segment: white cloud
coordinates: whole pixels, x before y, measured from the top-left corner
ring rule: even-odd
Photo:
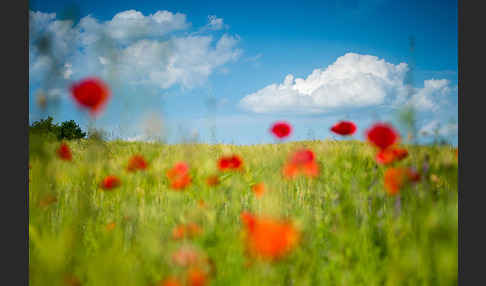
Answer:
[[[444,102],[443,100],[447,95],[452,93],[457,88],[451,86],[449,80],[445,79],[432,79],[424,81],[424,88],[416,89],[409,102],[415,107],[419,110],[427,110],[436,111],[439,109],[439,105]]]
[[[272,84],[244,97],[240,102],[240,106],[247,110],[258,113],[286,112],[305,113],[321,113],[343,108],[351,108],[384,105],[396,106],[406,102],[408,89],[404,82],[406,74],[409,69],[406,63],[395,65],[375,56],[348,53],[339,58],[325,69],[316,69],[306,78],[296,78],[291,74],[287,75],[282,84]],[[449,82],[445,80],[430,80],[425,82],[424,88],[416,90],[412,101],[424,109],[432,109],[431,95],[444,94],[450,91]]]
[[[432,136],[436,134],[442,136],[444,136],[457,135],[458,129],[458,125],[457,123],[453,123],[441,124],[439,120],[432,120],[423,126],[419,131],[419,133],[425,136]]]
[[[209,29],[214,30],[219,30],[224,28],[225,26],[222,18],[218,18],[214,15],[210,15],[209,17],[208,15],[208,23],[207,25]]]
[[[63,75],[65,79],[69,79],[71,75],[73,72],[71,68],[72,68],[72,64],[68,63],[64,64],[65,70]]]
[[[186,21],[186,15],[167,11],[158,11],[147,16],[135,10],[129,10],[118,13],[109,21],[101,22],[91,16],[83,17],[75,27],[70,21],[57,21],[55,14],[48,14],[40,12],[31,12],[31,22],[39,23],[42,28],[35,28],[31,26],[31,42],[30,55],[33,56],[29,66],[33,80],[52,64],[52,57],[38,55],[38,50],[32,39],[49,29],[53,32],[52,42],[62,48],[70,48],[69,53],[65,51],[57,61],[62,65],[62,76],[66,79],[77,79],[87,76],[115,77],[121,82],[167,88],[177,85],[187,88],[191,88],[203,84],[217,68],[222,68],[227,63],[236,61],[241,54],[241,50],[237,48],[239,37],[226,34],[216,37],[210,34],[203,35],[179,34],[175,33],[190,28],[191,24]],[[224,26],[222,18],[210,17],[209,26],[214,30],[220,29]]]
[[[186,22],[186,15],[179,13],[174,14],[168,11],[157,11],[156,13],[145,16],[140,12],[135,10],[129,10],[118,13],[114,16],[111,21],[104,23],[105,28],[107,32],[113,39],[122,40],[129,40],[140,39],[150,37],[159,37],[178,30],[183,30],[189,27],[190,23]]]

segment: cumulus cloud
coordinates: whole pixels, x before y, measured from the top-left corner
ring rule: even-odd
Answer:
[[[431,79],[424,81],[424,88],[415,89],[415,91],[410,98],[409,103],[415,107],[420,110],[426,110],[437,111],[440,105],[446,104],[445,100],[446,96],[457,90],[457,86],[451,86],[450,81],[446,79]]]
[[[443,94],[452,91],[447,80],[433,80],[425,81],[423,89],[412,89],[413,97],[409,95],[410,90],[405,83],[405,78],[409,69],[407,63],[402,63],[395,65],[375,56],[347,53],[339,58],[325,69],[316,69],[306,78],[296,78],[291,74],[287,75],[282,84],[272,84],[244,97],[240,102],[240,106],[247,110],[258,113],[288,112],[303,113],[321,113],[343,108],[353,108],[383,105],[396,106],[410,101],[424,109],[433,109],[432,95]]]
[[[207,25],[209,29],[214,30],[219,30],[224,28],[225,27],[222,18],[218,18],[214,15],[210,15],[209,17],[208,15],[208,25]]]
[[[423,126],[419,131],[419,133],[425,136],[429,136],[436,135],[444,136],[457,135],[458,129],[458,124],[456,123],[451,123],[441,124],[439,120],[432,120]]]
[[[138,11],[128,10],[116,14],[111,20],[103,22],[89,15],[81,19],[77,25],[73,25],[71,21],[58,21],[54,13],[30,12],[31,22],[31,43],[29,51],[32,58],[29,66],[32,79],[52,63],[52,58],[48,55],[39,55],[39,49],[35,42],[36,35],[43,35],[50,28],[52,45],[59,46],[56,50],[66,48],[57,61],[61,63],[61,74],[64,79],[76,79],[86,76],[93,75],[108,77],[115,75],[118,80],[130,84],[140,84],[163,88],[167,88],[177,85],[188,88],[203,84],[214,71],[219,68],[223,69],[225,64],[236,61],[240,57],[241,51],[237,46],[240,39],[236,36],[225,34],[217,37],[211,33],[203,35],[181,34],[176,32],[188,30],[191,26],[184,14],[165,11],[158,11],[147,16]],[[213,31],[223,28],[223,20],[214,16],[209,18],[209,25]]]

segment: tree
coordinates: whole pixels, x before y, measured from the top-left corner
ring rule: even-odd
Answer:
[[[61,123],[60,130],[58,136],[58,140],[65,139],[69,139],[67,140],[76,139],[80,139],[85,137],[86,133],[82,131],[82,129],[78,126],[74,120],[69,120],[71,121],[66,121]]]
[[[49,116],[45,119],[33,122],[28,131],[32,134],[46,135],[45,136],[60,140],[66,139],[68,140],[86,138],[86,133],[78,126],[74,120],[67,121],[63,122],[59,125],[53,123],[53,118]]]

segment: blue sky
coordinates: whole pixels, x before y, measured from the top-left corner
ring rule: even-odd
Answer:
[[[31,1],[29,67],[29,113],[31,122],[50,114],[58,121],[74,119],[84,127],[90,122],[87,114],[76,107],[67,91],[70,84],[89,75],[99,76],[111,84],[113,95],[105,111],[93,124],[126,139],[147,139],[149,134],[162,134],[170,142],[183,141],[197,133],[200,141],[245,144],[275,142],[268,130],[273,121],[286,120],[295,127],[290,140],[337,138],[328,131],[330,126],[340,119],[354,120],[359,126],[355,138],[362,139],[363,131],[376,120],[389,120],[398,126],[397,113],[408,103],[417,109],[417,129],[431,133],[436,131],[457,145],[457,1],[392,1],[388,0],[362,1],[251,2],[215,1],[208,3],[196,1],[120,1],[113,3],[106,1],[44,1]],[[48,59],[38,51],[36,39],[47,32],[52,37],[53,59]],[[47,110],[41,110],[36,102],[37,95],[42,92],[57,100],[58,104],[49,104]],[[60,72],[57,77],[45,79],[54,65]],[[410,49],[410,38],[414,40],[414,50]],[[431,136],[423,136],[422,141],[430,140]]]

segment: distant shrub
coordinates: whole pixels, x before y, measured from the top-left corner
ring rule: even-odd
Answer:
[[[86,137],[86,133],[82,131],[82,130],[74,120],[65,121],[60,124],[53,123],[53,118],[49,116],[45,119],[33,122],[29,127],[29,134],[43,135],[53,139],[62,140],[82,139]]]

